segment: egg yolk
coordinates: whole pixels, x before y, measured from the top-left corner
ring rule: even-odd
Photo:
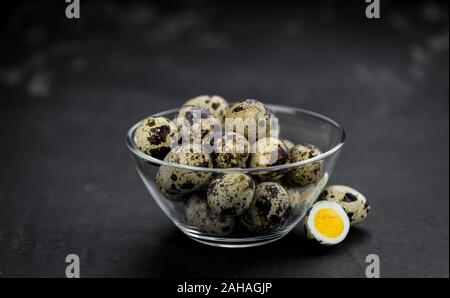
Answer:
[[[342,234],[344,227],[344,223],[339,213],[332,209],[328,208],[323,208],[316,213],[314,217],[314,225],[317,231],[322,235],[331,238],[335,238]]]

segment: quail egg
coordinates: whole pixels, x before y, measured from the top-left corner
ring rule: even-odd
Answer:
[[[296,186],[287,188],[290,198],[290,202],[291,208],[296,208],[300,206],[304,206],[308,203],[312,204],[320,195],[322,190],[325,186],[328,181],[329,174],[325,173],[322,178],[315,183],[302,187]]]
[[[323,160],[310,163],[290,169],[286,174],[285,178],[291,185],[305,186],[309,184],[314,183],[322,177],[323,173]],[[296,144],[290,151],[290,162],[293,163],[313,158],[317,156],[322,153],[319,148],[313,145],[307,144]]]
[[[287,146],[288,150],[291,150],[292,148],[295,144],[291,141],[287,139],[282,139],[281,141]]]
[[[331,201],[337,203],[343,207],[348,216],[350,221],[350,225],[352,226],[362,221],[367,217],[370,210],[370,206],[365,196],[358,191],[348,186],[340,185],[330,185],[325,188],[319,196],[319,200]]]
[[[177,132],[177,127],[172,121],[164,117],[151,116],[141,121],[135,131],[134,136],[134,142],[139,150],[151,156],[159,159],[163,159],[171,149],[172,139]]]
[[[312,200],[316,186],[314,185],[308,185],[310,186],[302,187],[298,187],[288,188],[287,190],[289,195],[290,203],[290,207],[294,210],[296,210],[305,206],[308,202],[312,202]]]
[[[281,165],[289,163],[289,151],[285,144],[278,139],[274,138],[264,138],[257,141],[252,147],[252,152],[248,162],[248,166],[252,168],[261,167],[267,167]],[[285,173],[285,171],[273,171],[269,172],[262,172],[255,175],[258,179],[264,181],[271,180],[275,180],[281,178]]]
[[[202,108],[208,110],[211,115],[216,118],[223,122],[227,113],[229,108],[229,104],[225,99],[220,96],[215,95],[211,96],[206,95],[202,95],[191,99],[185,102],[182,106],[197,106]]]
[[[283,222],[285,214],[289,207],[289,196],[286,190],[279,184],[275,182],[261,182],[256,187],[254,197],[247,212],[245,212],[240,221],[245,228],[250,231],[261,232],[266,232],[278,228]]]
[[[167,199],[174,202],[182,202],[186,201],[186,195],[185,193],[173,192],[170,191],[160,187],[159,189],[162,195]]]
[[[321,245],[334,245],[343,241],[346,237],[348,233],[350,225],[349,219],[343,208],[338,204],[334,202],[320,201],[314,204],[307,214],[305,221],[305,225],[306,233],[308,238],[317,240]]]
[[[227,131],[234,131],[242,134],[252,143],[260,138],[272,136],[278,137],[278,135],[273,135],[278,132],[277,127],[271,127],[270,123],[270,119],[275,117],[274,116],[271,110],[258,100],[248,99],[235,103],[228,111],[225,122],[225,127]]]
[[[211,173],[204,171],[195,171],[163,165],[159,168],[156,178],[156,182],[158,186],[171,193],[186,193],[198,189],[208,183],[211,177]],[[163,160],[167,162],[190,166],[212,168],[212,160],[209,154],[199,145],[192,144],[188,145],[178,146],[172,149]]]
[[[183,141],[193,142],[197,144],[201,144],[203,138],[210,134],[213,135],[215,131],[221,129],[221,125],[219,120],[214,117],[205,109],[200,107],[194,106],[183,106],[178,112],[175,119],[175,124],[176,124],[181,135],[184,138]]]
[[[185,207],[186,221],[191,225],[198,228],[200,230],[211,234],[224,235],[230,234],[233,230],[235,226],[235,218],[229,217],[222,215],[215,214],[208,205],[205,199],[201,198],[197,195],[193,195],[187,202]]]
[[[239,173],[229,173],[215,179],[210,184],[207,193],[207,200],[208,204],[215,213],[227,216],[238,216],[244,213],[251,203],[255,189],[255,184],[252,178],[247,175]]]
[[[249,156],[249,149],[250,145],[245,137],[234,132],[229,132],[222,137],[215,141],[215,151],[212,155],[214,160],[214,165],[218,168],[233,168],[237,167],[244,168],[246,167],[246,163]]]

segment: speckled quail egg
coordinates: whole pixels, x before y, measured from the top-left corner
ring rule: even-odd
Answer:
[[[254,197],[248,210],[245,212],[240,221],[245,228],[250,231],[261,232],[266,232],[278,228],[283,222],[285,214],[289,207],[289,196],[286,190],[279,184],[275,182],[261,182],[256,187]]]
[[[308,202],[312,202],[312,196],[314,193],[315,185],[308,185],[310,186],[303,187],[299,187],[287,188],[290,200],[290,205],[292,209],[297,209],[303,207]]]
[[[164,117],[151,116],[141,121],[137,127],[134,134],[134,142],[139,150],[151,156],[159,159],[163,159],[171,149],[172,139],[177,132],[177,127],[172,121]]]
[[[308,238],[317,240],[321,245],[334,245],[343,241],[346,237],[348,233],[350,225],[349,219],[343,208],[338,204],[334,202],[320,201],[315,203],[309,211],[305,219],[305,225],[306,233]]]
[[[215,213],[227,216],[238,216],[244,213],[251,203],[255,189],[255,184],[252,178],[247,175],[239,173],[229,173],[231,174],[226,174],[213,180],[210,184],[207,193],[207,200],[208,204]]]
[[[295,186],[286,188],[289,194],[291,211],[295,214],[301,214],[311,207],[318,197],[328,181],[329,175],[325,173],[322,178],[315,183],[304,187]]]
[[[358,191],[348,186],[340,185],[330,185],[325,188],[319,196],[319,200],[323,200],[335,202],[342,206],[348,216],[350,221],[350,225],[354,225],[362,221],[367,217],[370,210],[370,206],[365,196]]]
[[[176,116],[174,121],[177,126],[179,131],[184,139],[182,140],[191,143],[195,140],[195,144],[201,144],[203,138],[209,134],[213,135],[215,131],[221,129],[221,125],[219,120],[211,115],[206,109],[200,107],[194,106],[185,106],[180,108]]]
[[[278,137],[277,132],[278,133],[277,127],[270,126],[270,118],[274,118],[274,115],[269,108],[259,101],[251,99],[247,99],[236,103],[228,111],[225,121],[225,129],[228,131],[232,130],[242,134],[252,143],[260,138],[272,136]],[[241,121],[241,125],[237,124]]]
[[[208,110],[211,115],[223,122],[227,112],[228,112],[229,106],[228,102],[220,96],[215,95],[211,96],[206,95],[202,95],[191,99],[185,102],[182,106],[197,106],[202,108]]]
[[[197,228],[202,231],[212,234],[221,235],[226,235],[231,233],[234,229],[236,220],[232,217],[228,217],[223,215],[219,215],[213,212],[209,206],[204,198],[201,198],[197,195],[193,195],[187,202],[185,208],[186,220],[188,224],[193,226]]]
[[[245,137],[234,132],[230,132],[215,141],[214,152],[212,155],[214,162],[215,167],[220,168],[233,168],[237,167],[244,168],[246,167],[246,163],[249,156],[250,145]]]
[[[186,194],[184,193],[176,192],[172,192],[163,188],[160,187],[159,189],[162,195],[167,199],[174,202],[185,202],[186,200]]]
[[[315,162],[310,163],[290,169],[286,174],[285,178],[291,185],[305,186],[309,184],[314,183],[323,176],[323,162],[324,161],[320,160]],[[320,149],[314,145],[308,144],[296,144],[290,151],[290,162],[293,163],[313,158],[317,156],[322,153]]]
[[[287,139],[282,139],[281,141],[286,145],[289,150],[293,149],[291,148],[294,147],[295,144],[291,141]]]
[[[248,166],[252,168],[261,167],[268,167],[281,165],[289,163],[289,151],[285,144],[278,139],[274,138],[264,138],[257,141],[252,147],[252,152],[248,162]],[[273,171],[269,172],[262,172],[254,175],[259,179],[263,181],[279,179],[285,174],[285,171]]]
[[[159,168],[156,178],[156,182],[158,186],[172,193],[185,193],[195,190],[208,183],[211,177],[211,173],[204,171],[195,171],[163,165]],[[199,145],[192,144],[188,145],[178,146],[172,149],[163,160],[167,162],[190,166],[212,168],[212,160],[209,154]]]

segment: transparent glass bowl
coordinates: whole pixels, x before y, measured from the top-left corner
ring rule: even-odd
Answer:
[[[317,113],[297,108],[275,105],[268,105],[275,114],[280,124],[280,139],[288,139],[295,144],[304,143],[314,144],[320,148],[323,153],[313,158],[294,163],[264,168],[244,168],[234,169],[202,168],[170,163],[157,159],[145,154],[137,149],[133,140],[134,133],[138,123],[132,126],[127,134],[126,143],[133,156],[138,172],[148,190],[158,205],[176,226],[189,237],[199,242],[210,245],[224,247],[246,247],[262,245],[280,239],[288,233],[302,220],[306,213],[315,201],[327,183],[332,173],[345,139],[345,132],[335,121]],[[160,190],[155,181],[155,177],[161,165],[198,172],[210,172],[212,177],[216,177],[226,173],[243,173],[253,176],[263,172],[286,172],[297,168],[306,167],[313,163],[322,163],[322,174],[315,182],[303,187],[290,185],[282,178],[275,181],[283,186],[288,191],[290,204],[281,224],[270,231],[260,232],[250,232],[240,227],[238,217],[233,232],[224,235],[219,233],[205,231],[205,229],[190,225],[186,219],[186,203],[170,200]],[[178,109],[173,109],[153,115],[173,119]],[[195,193],[199,196],[206,196],[205,190]]]

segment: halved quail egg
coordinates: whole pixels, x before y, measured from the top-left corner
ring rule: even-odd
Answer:
[[[314,204],[308,213],[305,220],[305,226],[308,238],[317,240],[321,245],[334,245],[343,241],[346,237],[348,233],[350,225],[349,219],[343,208],[338,204],[334,202],[320,201]]]

